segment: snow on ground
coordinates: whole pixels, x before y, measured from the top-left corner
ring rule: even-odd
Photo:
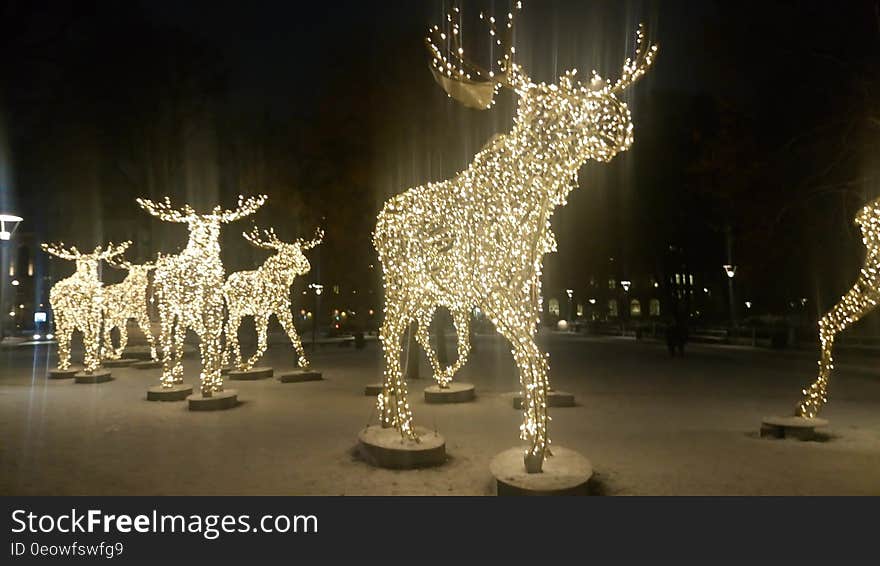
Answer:
[[[513,409],[511,396],[518,382],[508,347],[499,337],[476,337],[475,352],[460,378],[477,384],[478,401],[460,405],[425,405],[421,392],[428,380],[411,381],[410,392],[416,423],[439,431],[447,438],[448,463],[440,468],[411,471],[376,470],[358,459],[354,450],[358,429],[376,421],[373,400],[363,395],[363,385],[380,379],[381,354],[375,341],[364,349],[325,347],[313,355],[313,365],[324,372],[325,381],[284,385],[274,380],[226,383],[240,392],[241,406],[216,413],[190,413],[183,403],[154,403],[144,400],[146,388],[158,382],[159,370],[113,369],[115,381],[97,386],[45,379],[46,369],[55,362],[53,345],[0,349],[0,494],[273,494],[386,495],[423,494],[492,495],[495,490],[488,463],[495,454],[518,443],[519,412]],[[550,355],[553,387],[575,393],[578,407],[552,409],[551,436],[556,444],[578,450],[594,463],[598,492],[617,495],[726,494],[880,494],[880,368],[874,359],[840,354],[838,371],[832,378],[829,405],[822,416],[831,420],[827,438],[816,443],[758,438],[761,416],[792,412],[800,389],[815,376],[815,360],[807,353],[691,344],[684,359],[670,359],[661,343],[549,333],[540,338]],[[294,358],[288,346],[272,345],[265,361],[278,370],[291,367]],[[185,358],[187,381],[197,380],[197,357]]]

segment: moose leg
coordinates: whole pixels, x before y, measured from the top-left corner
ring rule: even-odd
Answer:
[[[214,394],[223,390],[223,381],[221,369],[223,359],[222,338],[223,301],[221,296],[219,303],[215,301],[206,302],[204,311],[198,325],[198,332],[200,339],[200,352],[202,365],[201,380],[201,390],[203,397],[210,397]]]
[[[55,313],[56,332],[58,336],[57,345],[58,343],[58,369],[67,371],[70,367],[70,352],[73,329],[68,316],[59,310],[59,312]]]
[[[434,311],[433,307],[428,309],[423,309],[418,313],[417,318],[416,340],[425,352],[429,360],[434,378],[440,388],[447,388],[452,376],[445,378],[439,360],[430,340],[430,335],[429,328],[433,317]]]
[[[187,330],[187,326],[181,316],[177,316],[172,328],[171,338],[171,342],[169,346],[169,351],[173,352],[173,361],[171,369],[171,377],[173,385],[183,384],[183,372],[182,359],[184,355],[184,343]]]
[[[821,350],[821,357],[819,361],[819,374],[815,382],[802,391],[803,397],[796,410],[796,416],[808,418],[816,417],[827,399],[827,391],[828,383],[833,366],[832,350],[835,336],[859,320],[875,308],[880,298],[879,282],[860,278],[857,282],[828,313],[823,316],[819,323],[819,335]]]
[[[164,302],[160,302],[159,306],[160,322],[160,333],[159,340],[162,350],[162,365],[163,369],[162,373],[161,382],[162,387],[169,388],[174,385],[173,366],[173,361],[172,357],[174,353],[172,348],[175,316],[171,310]]]
[[[152,333],[149,316],[145,309],[141,312],[137,314],[136,320],[139,328],[146,338],[150,347],[151,355],[151,360],[157,360],[157,354],[155,340]]]
[[[255,314],[254,321],[258,338],[256,351],[248,360],[244,369],[248,370],[252,369],[257,362],[265,353],[267,349],[267,337],[269,321],[269,317],[262,315],[256,316]]]
[[[118,359],[121,358],[124,352],[127,345],[128,339],[127,326],[128,320],[124,319],[119,322],[118,326],[120,339],[118,348],[115,352],[114,357]]]
[[[406,303],[398,300],[392,296],[386,296],[386,314],[380,330],[380,339],[383,345],[384,361],[384,383],[383,391],[378,397],[378,410],[382,426],[397,428],[403,439],[418,440],[413,428],[412,415],[407,396],[407,388],[401,365],[402,348],[401,340],[411,319],[407,313]]]
[[[517,308],[499,300],[499,304],[484,309],[496,323],[497,330],[511,343],[513,356],[519,371],[523,397],[523,423],[520,428],[521,438],[530,444],[524,455],[525,467],[529,473],[541,472],[544,457],[549,445],[547,433],[547,396],[549,388],[548,375],[549,368],[546,359],[539,350],[534,340],[534,317],[529,314],[527,308]]]
[[[89,312],[88,320],[86,320],[83,329],[84,351],[84,368],[86,373],[90,374],[97,370],[100,365],[101,333],[101,319],[100,310],[96,311]]]
[[[467,362],[470,349],[470,338],[469,334],[470,320],[470,314],[469,309],[460,309],[452,311],[453,323],[456,330],[457,338],[457,358],[454,364],[446,369],[446,373],[449,377],[449,381]]]
[[[115,359],[115,349],[113,345],[112,334],[112,330],[114,326],[112,319],[108,318],[105,322],[103,332],[104,346],[105,356],[110,359]]]
[[[285,331],[291,342],[298,356],[298,365],[302,368],[308,368],[310,364],[307,358],[300,338],[297,332],[289,305],[279,311],[276,315],[282,327]]]
[[[240,344],[238,338],[238,333],[242,318],[238,314],[234,315],[230,314],[226,326],[226,356],[227,360],[231,360],[230,365],[242,370],[242,357]]]

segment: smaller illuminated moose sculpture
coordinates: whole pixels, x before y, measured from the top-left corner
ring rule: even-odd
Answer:
[[[71,276],[57,282],[50,291],[50,302],[52,307],[58,344],[59,361],[57,366],[61,370],[68,370],[70,366],[70,351],[72,335],[75,330],[82,331],[84,347],[84,370],[88,375],[99,369],[101,358],[101,336],[103,289],[98,273],[100,260],[108,260],[123,253],[132,243],[125,242],[118,245],[109,244],[105,249],[98,245],[91,253],[82,253],[75,247],[66,248],[61,244],[42,244],[42,250],[59,258],[76,262],[76,272]]]
[[[318,229],[314,240],[304,242],[300,239],[292,243],[285,243],[278,238],[273,229],[263,231],[265,239],[259,237],[258,229],[254,228],[250,233],[242,233],[243,237],[254,246],[277,252],[255,270],[236,272],[228,277],[223,289],[229,315],[226,330],[227,356],[234,356],[234,365],[243,371],[251,369],[264,353],[267,347],[267,332],[270,317],[274,314],[290,339],[298,355],[298,365],[304,369],[309,366],[300,338],[297,333],[291,312],[290,287],[296,277],[310,272],[310,264],[302,252],[319,245],[323,237],[323,231]],[[258,333],[258,344],[256,353],[243,363],[237,333],[244,316],[252,316]]]
[[[825,314],[819,322],[819,335],[821,350],[818,379],[808,388],[803,390],[803,398],[796,410],[796,415],[805,418],[815,418],[827,400],[827,391],[828,383],[833,367],[832,349],[834,341],[837,335],[875,309],[880,299],[880,199],[876,199],[862,208],[855,218],[855,223],[860,226],[866,251],[864,263],[857,280],[853,286],[830,311]]]
[[[221,369],[223,355],[222,344],[224,302],[222,291],[225,273],[221,259],[219,239],[221,226],[255,213],[266,202],[266,195],[246,198],[240,196],[236,210],[223,210],[218,205],[209,214],[199,214],[188,204],[179,209],[174,208],[167,197],[164,202],[157,203],[147,199],[137,199],[138,204],[149,213],[164,221],[187,224],[189,231],[189,240],[185,249],[179,254],[159,257],[154,276],[154,295],[157,299],[161,322],[160,340],[163,356],[162,386],[169,389],[183,382],[183,346],[186,330],[190,327],[200,337],[201,377],[201,395],[206,398],[223,389]]]
[[[103,314],[104,318],[104,356],[108,359],[121,359],[128,342],[127,323],[129,319],[134,319],[150,345],[151,359],[158,360],[154,339],[150,325],[147,293],[149,285],[149,272],[157,267],[155,263],[133,264],[127,261],[108,260],[108,264],[119,269],[126,269],[129,273],[121,283],[104,286]],[[118,328],[120,337],[118,349],[113,347],[111,332],[113,328]]]
[[[577,184],[577,171],[588,161],[608,162],[633,143],[633,126],[628,106],[620,97],[625,89],[645,73],[652,63],[657,47],[648,45],[642,27],[638,32],[638,47],[634,58],[625,62],[621,78],[611,84],[594,73],[586,86],[575,80],[576,71],[567,72],[556,84],[534,83],[513,60],[514,49],[510,46],[497,62],[500,72],[483,69],[465,58],[457,19],[448,17],[452,29],[431,28],[428,42],[435,78],[451,97],[471,107],[489,108],[496,90],[507,87],[520,98],[512,130],[497,137],[478,153],[470,165],[452,179],[412,188],[388,201],[378,217],[373,241],[383,267],[386,312],[380,333],[385,359],[384,390],[377,398],[382,425],[396,427],[404,439],[417,440],[401,367],[401,336],[413,319],[423,328],[438,306],[448,307],[459,327],[459,340],[468,338],[462,327],[472,307],[480,307],[510,343],[524,394],[521,436],[529,445],[523,457],[528,472],[540,472],[550,443],[547,431],[548,362],[535,342],[543,255],[556,249],[549,222],[555,208],[566,204],[567,195]],[[493,43],[504,45],[493,18],[487,19]],[[506,43],[512,39],[513,12],[507,22]]]

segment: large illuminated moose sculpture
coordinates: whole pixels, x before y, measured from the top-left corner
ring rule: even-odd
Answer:
[[[84,370],[86,374],[91,374],[99,368],[101,360],[101,330],[102,320],[103,286],[98,273],[100,260],[108,260],[123,253],[132,243],[126,242],[117,245],[109,244],[105,249],[98,245],[91,253],[82,253],[74,246],[66,249],[62,244],[42,244],[42,250],[59,258],[76,262],[76,273],[54,284],[50,291],[50,303],[52,307],[58,346],[58,369],[65,371],[70,369],[70,351],[72,335],[75,330],[82,331],[84,347]]]
[[[292,243],[283,242],[276,235],[273,229],[263,231],[265,238],[261,238],[258,230],[254,228],[251,232],[241,234],[249,243],[260,248],[275,251],[274,255],[270,257],[256,270],[236,272],[229,276],[223,288],[229,315],[226,330],[227,356],[234,358],[234,364],[242,371],[250,370],[266,351],[269,319],[274,313],[297,351],[299,367],[306,368],[310,365],[296,330],[291,312],[290,289],[295,277],[309,273],[310,263],[302,252],[318,245],[323,237],[323,232],[319,229],[314,240],[306,242],[300,239]],[[244,316],[253,316],[258,336],[257,352],[243,363],[237,333]]]
[[[108,264],[119,269],[126,269],[129,273],[121,283],[104,286],[103,314],[104,318],[104,358],[109,359],[121,359],[128,342],[127,322],[133,318],[148,341],[152,360],[158,360],[154,337],[151,330],[148,309],[149,272],[157,267],[155,263],[133,264],[127,261],[108,260]],[[111,333],[114,328],[119,329],[119,346],[114,349]]]
[[[222,210],[219,205],[209,214],[199,214],[188,204],[179,209],[173,208],[168,198],[163,202],[156,203],[147,199],[137,199],[138,204],[149,213],[164,221],[188,224],[189,240],[185,249],[177,255],[159,257],[157,261],[153,284],[161,321],[160,343],[162,350],[163,374],[161,380],[162,387],[170,389],[183,383],[183,344],[187,329],[191,329],[198,335],[202,368],[200,379],[202,396],[207,399],[224,388],[221,370],[223,358],[222,342],[224,305],[222,290],[225,274],[220,255],[219,237],[221,226],[255,213],[266,201],[266,195],[246,198],[240,196],[236,210]]]
[[[556,249],[549,221],[555,209],[565,204],[568,193],[577,185],[577,172],[590,159],[604,163],[630,147],[634,136],[629,108],[619,96],[651,66],[658,47],[648,46],[642,26],[637,32],[638,47],[634,58],[626,61],[620,80],[608,84],[594,72],[587,86],[576,81],[576,71],[565,72],[557,84],[534,83],[514,60],[514,48],[508,47],[498,61],[499,73],[484,69],[465,59],[458,21],[451,16],[449,33],[434,25],[427,40],[435,77],[450,96],[471,107],[489,108],[499,88],[508,88],[520,98],[513,128],[488,144],[466,169],[450,180],[415,187],[388,201],[379,215],[373,241],[382,263],[386,304],[380,336],[384,350],[385,374],[378,405],[382,425],[396,427],[404,439],[418,441],[401,368],[401,335],[414,319],[424,329],[438,306],[445,306],[453,315],[460,339],[467,339],[466,322],[472,307],[481,308],[511,345],[523,390],[523,418],[520,437],[529,444],[523,458],[528,472],[540,472],[550,443],[547,430],[548,362],[534,341],[538,316],[543,255]],[[493,18],[488,18],[489,34],[498,45],[504,45]],[[514,13],[507,18],[504,44],[512,42]],[[459,345],[460,356],[467,349]]]

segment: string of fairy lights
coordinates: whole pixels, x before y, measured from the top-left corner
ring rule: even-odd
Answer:
[[[880,198],[868,204],[856,215],[855,222],[860,227],[866,251],[864,263],[857,280],[853,286],[830,311],[821,318],[818,325],[821,354],[818,362],[819,370],[817,379],[807,388],[802,391],[803,397],[796,409],[796,415],[805,418],[815,418],[827,401],[827,389],[831,373],[834,369],[832,352],[835,337],[876,307],[880,299]]]
[[[109,260],[111,266],[129,271],[123,282],[105,286],[102,312],[104,319],[104,358],[109,359],[120,359],[127,346],[128,340],[127,322],[131,319],[135,320],[139,328],[148,341],[152,361],[158,359],[155,341],[150,326],[148,302],[149,272],[155,268],[155,263],[133,264],[127,261],[119,261]],[[119,347],[113,347],[111,333],[114,328],[119,329]]]
[[[554,209],[566,204],[567,195],[577,184],[577,172],[586,161],[607,162],[633,143],[633,127],[628,106],[617,96],[650,68],[657,51],[656,45],[647,46],[643,27],[638,29],[636,57],[626,60],[620,80],[610,85],[594,71],[589,86],[576,81],[576,71],[567,71],[557,84],[534,83],[513,59],[515,51],[511,44],[496,61],[500,71],[485,70],[463,57],[457,7],[448,18],[452,39],[438,26],[430,28],[427,40],[435,76],[450,96],[468,104],[480,97],[469,90],[508,87],[520,97],[513,128],[480,151],[469,166],[452,179],[409,189],[386,203],[377,220],[373,241],[382,264],[385,290],[385,317],[380,333],[385,362],[384,387],[376,402],[383,425],[396,427],[405,439],[417,440],[406,383],[401,370],[401,337],[413,319],[423,328],[438,306],[445,306],[453,313],[469,313],[474,306],[483,310],[512,347],[524,394],[521,438],[530,444],[525,454],[526,468],[538,472],[550,443],[547,428],[548,360],[534,342],[538,314],[543,256],[557,246],[549,224]],[[507,18],[507,37],[512,35],[515,13],[522,9],[519,1]],[[499,47],[505,47],[491,18],[490,34]]]
[[[104,299],[103,285],[99,277],[98,269],[101,260],[108,260],[122,254],[131,244],[130,240],[117,245],[111,243],[105,248],[98,246],[90,253],[82,253],[74,246],[66,248],[63,243],[53,244],[44,243],[40,246],[44,251],[56,257],[76,262],[76,270],[74,274],[55,283],[50,290],[50,302],[54,314],[58,347],[58,370],[70,370],[71,343],[73,331],[79,330],[82,334],[84,347],[84,373],[91,374],[99,369],[101,361],[101,341],[102,307]]]
[[[291,313],[290,290],[295,278],[309,273],[310,265],[303,252],[319,245],[323,237],[323,231],[319,229],[314,240],[306,242],[300,240],[290,243],[280,241],[273,229],[263,230],[263,238],[255,227],[251,232],[242,234],[247,241],[256,247],[276,252],[255,270],[235,272],[228,277],[223,287],[223,291],[229,315],[226,329],[227,343],[227,359],[232,356],[234,365],[241,371],[251,370],[267,349],[267,331],[270,317],[274,314],[287,334],[298,356],[298,367],[307,368],[309,364]],[[242,319],[247,316],[253,316],[258,335],[257,351],[247,360],[243,362],[238,336],[238,332]]]

